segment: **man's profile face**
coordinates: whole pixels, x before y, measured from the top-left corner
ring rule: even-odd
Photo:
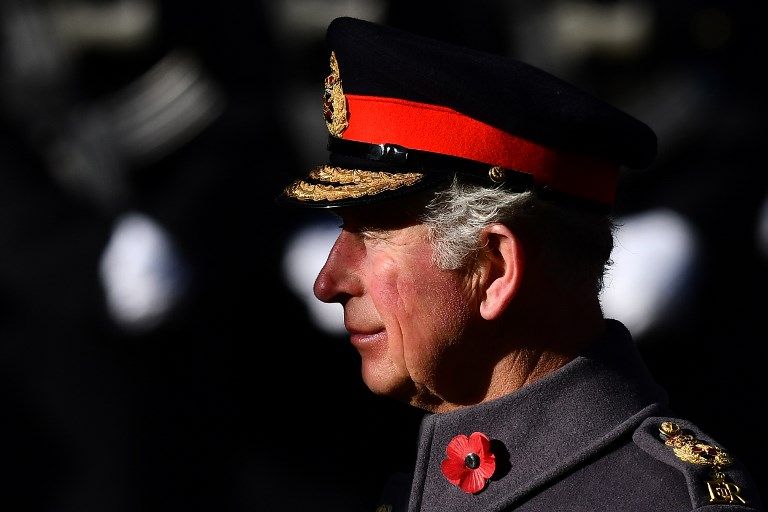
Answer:
[[[361,355],[362,375],[367,386],[377,394],[389,395],[417,406],[432,410],[441,405],[442,385],[456,375],[450,375],[460,360],[466,344],[463,335],[471,315],[468,303],[468,285],[461,272],[441,270],[433,262],[427,227],[405,213],[396,218],[398,206],[369,207],[340,210],[343,226],[324,266],[317,277],[314,288],[315,295],[324,302],[337,302],[343,305],[345,326],[350,335],[350,340]]]

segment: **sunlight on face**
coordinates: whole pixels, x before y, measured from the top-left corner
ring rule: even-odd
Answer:
[[[432,251],[426,225],[405,221],[383,223],[370,214],[361,215],[348,212],[342,215],[344,226],[315,282],[315,294],[321,301],[342,303],[344,310],[345,325],[352,343],[361,354],[362,374],[366,384],[373,392],[393,396],[419,406],[439,402],[441,382],[447,378],[446,368],[456,367],[454,359],[461,353],[455,349],[462,344],[464,331],[470,315],[466,280],[461,272],[440,270],[432,261]]]

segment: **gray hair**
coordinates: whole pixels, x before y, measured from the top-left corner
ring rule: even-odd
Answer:
[[[502,189],[467,183],[456,179],[444,189],[438,191],[426,207],[422,220],[430,229],[435,264],[446,270],[455,270],[470,266],[482,249],[481,230],[492,223],[502,223],[524,239],[538,245],[546,263],[564,285],[592,285],[596,294],[601,288],[613,245],[614,224],[608,215],[579,210],[543,199],[533,192],[512,192]]]

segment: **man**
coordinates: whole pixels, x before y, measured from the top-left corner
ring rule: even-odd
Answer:
[[[316,281],[314,293],[321,301],[342,303],[346,328],[362,359],[362,378],[373,392],[402,400],[425,411],[414,474],[402,491],[383,496],[382,511],[576,510],[607,511],[760,510],[760,499],[748,474],[733,456],[693,425],[667,410],[665,393],[648,374],[624,325],[603,317],[598,297],[602,276],[612,248],[611,211],[619,166],[645,167],[655,158],[656,135],[640,121],[548,74],[524,64],[355,19],[339,17],[328,27],[331,72],[325,82],[324,112],[329,132],[330,160],[286,188],[282,199],[305,206],[334,208],[343,221],[342,229]]]

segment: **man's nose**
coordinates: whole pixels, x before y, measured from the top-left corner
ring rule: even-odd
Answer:
[[[358,261],[356,255],[359,250],[355,245],[354,241],[349,233],[342,231],[333,246],[324,265],[316,278],[313,289],[315,295],[320,301],[328,303],[344,303],[348,297],[360,294],[362,290],[360,280],[356,270]]]

